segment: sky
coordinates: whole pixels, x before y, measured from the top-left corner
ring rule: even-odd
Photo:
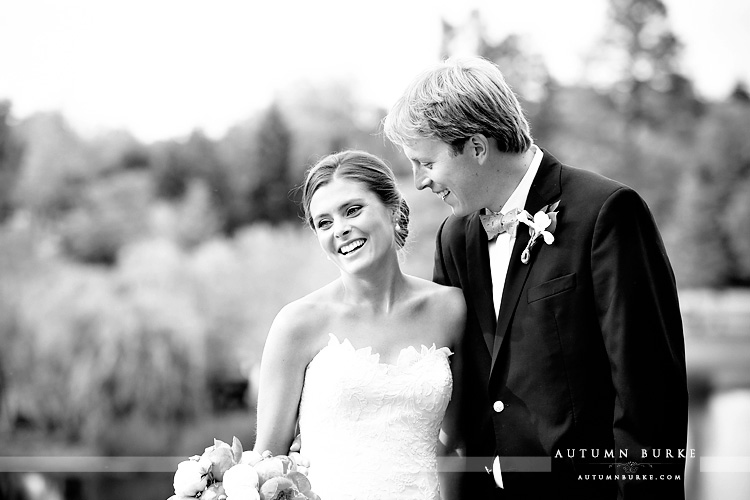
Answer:
[[[565,84],[581,81],[583,59],[603,34],[607,3],[603,0],[373,0],[366,2],[351,0],[107,0],[4,0],[0,9],[0,98],[12,101],[14,117],[21,119],[40,111],[61,111],[79,132],[89,136],[111,128],[127,128],[144,142],[184,135],[197,128],[217,137],[267,104],[277,92],[294,92],[295,81],[318,84],[333,80],[349,83],[363,104],[389,105],[419,70],[439,59],[441,17],[455,24],[465,22],[472,8],[481,11],[490,37],[497,41],[512,33],[526,36],[530,49],[542,54],[553,76]],[[709,99],[724,99],[740,78],[750,83],[750,3],[745,0],[665,0],[672,29],[685,44],[681,70],[693,80],[700,95]]]

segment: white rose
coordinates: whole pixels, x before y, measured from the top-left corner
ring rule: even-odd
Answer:
[[[188,460],[180,463],[174,476],[174,480],[173,484],[176,496],[195,497],[199,492],[203,492],[207,485],[207,476],[208,470],[205,466],[205,464],[198,461]]]
[[[260,494],[256,489],[248,487],[245,487],[234,490],[233,494],[227,496],[227,500],[260,500]]]
[[[253,489],[257,493],[259,482],[258,474],[253,467],[247,464],[236,464],[224,473],[223,482],[224,489],[228,497],[242,498],[243,491]]]
[[[256,489],[248,487],[237,489],[232,496],[227,496],[227,500],[260,500],[260,494]]]
[[[244,450],[241,458],[240,463],[244,464],[248,464],[253,466],[262,460],[263,458],[259,453],[253,450],[249,450],[245,452]]]

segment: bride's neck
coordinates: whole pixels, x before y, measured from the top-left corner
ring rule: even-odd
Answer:
[[[366,275],[357,275],[341,274],[341,284],[342,302],[366,308],[377,313],[389,313],[399,301],[406,287],[406,277],[396,261],[395,265],[384,266]]]

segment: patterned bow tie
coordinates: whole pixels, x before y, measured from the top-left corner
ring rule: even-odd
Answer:
[[[480,220],[488,236],[488,240],[492,240],[500,234],[507,232],[511,237],[515,237],[518,224],[518,215],[520,211],[517,209],[513,209],[505,214],[492,212],[488,209],[486,209],[490,214],[480,214]]]

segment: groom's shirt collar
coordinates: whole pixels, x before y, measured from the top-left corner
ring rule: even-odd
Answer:
[[[516,239],[506,232],[497,236],[488,246],[490,262],[490,268],[492,280],[493,296],[496,317],[498,315],[511,254]],[[542,150],[535,145],[531,145],[536,150],[534,156],[527,170],[522,179],[502,208],[501,212],[505,213],[515,208],[523,210],[534,179],[539,169],[543,156]],[[483,231],[482,237],[487,238]]]
[[[535,149],[535,154],[524,176],[516,188],[501,209],[501,213],[506,213],[516,207],[519,211],[523,210],[530,190],[539,168],[543,157],[543,151],[533,143],[531,147]]]

